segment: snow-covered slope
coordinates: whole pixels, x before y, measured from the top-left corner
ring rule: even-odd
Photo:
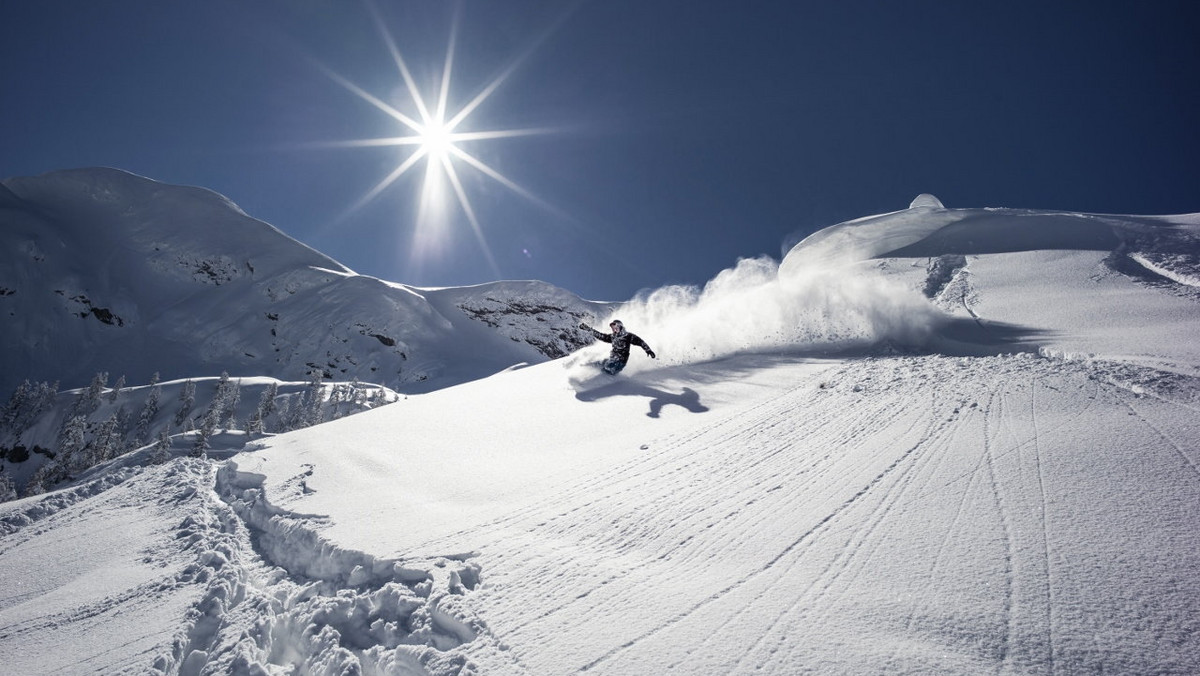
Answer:
[[[356,378],[406,391],[420,391],[481,377],[520,362],[535,362],[559,356],[581,344],[578,321],[606,308],[540,282],[500,283],[466,289],[421,290],[360,275],[245,214],[225,198],[206,190],[162,184],[113,169],[87,169],[5,180],[0,189],[0,336],[5,347],[0,358],[0,391],[9,392],[24,379],[61,383],[61,387],[84,387],[97,371],[126,375],[131,384],[145,384],[156,370],[166,379],[229,374],[303,380],[312,369],[344,382]],[[502,317],[487,331],[476,330],[490,317]]]
[[[832,265],[864,268],[918,291],[958,319],[956,327],[942,326],[928,343],[933,348],[971,350],[957,339],[1022,349],[1037,348],[1048,354],[1071,357],[1103,356],[1199,375],[1200,343],[1195,339],[1200,295],[1200,215],[1164,217],[1100,215],[1009,209],[953,209],[917,207],[901,212],[862,219],[823,230],[798,245],[782,263],[780,277],[803,280],[810,270]]]
[[[278,437],[216,465],[186,458],[144,470],[115,466],[70,489],[5,505],[0,520],[0,660],[21,673],[537,674],[1188,673],[1200,672],[1200,417],[1200,301],[1191,289],[1197,217],[1150,218],[946,209],[931,197],[904,211],[835,226],[798,245],[783,262],[743,261],[700,289],[662,288],[621,308],[621,317],[660,353],[654,363],[637,355],[619,379],[576,390],[569,383],[599,349],[400,400],[393,405]]]

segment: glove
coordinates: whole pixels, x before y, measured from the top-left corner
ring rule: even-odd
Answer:
[[[652,349],[646,348],[646,353],[650,358],[655,359],[656,355]]]
[[[579,328],[583,330],[588,331],[592,330],[592,328],[586,323],[582,322],[579,324]]]

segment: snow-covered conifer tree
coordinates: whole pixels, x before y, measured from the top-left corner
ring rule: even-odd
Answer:
[[[107,396],[110,403],[115,403],[124,387],[126,382],[125,376],[121,375]]]
[[[179,398],[181,403],[180,408],[176,414],[174,421],[174,426],[181,427],[188,418],[195,403],[195,383],[191,380],[187,380],[182,387]]]
[[[324,401],[321,372],[315,369],[310,372],[308,388],[305,394],[304,405],[299,420],[299,428],[314,426],[322,422],[322,408]]]
[[[155,443],[149,459],[153,464],[162,464],[170,460],[171,438],[170,440],[169,428],[163,428],[160,432],[156,443]]]
[[[261,396],[256,410],[254,415],[261,424],[261,428],[259,432],[265,431],[266,422],[269,416],[274,412],[276,407],[275,400],[278,394],[278,383],[273,381],[268,386]]]
[[[58,446],[54,461],[45,463],[42,467],[47,467],[53,464],[59,465],[65,473],[76,463],[81,462],[85,459],[78,457],[84,448],[87,419],[84,415],[72,415],[67,418],[59,434]]]
[[[224,417],[225,410],[232,393],[232,384],[228,373],[223,370],[216,385],[212,398],[206,412],[202,426],[208,424],[208,418],[212,417],[212,429],[215,429],[219,423]]]
[[[14,429],[22,411],[30,405],[34,387],[27,378],[15,390],[0,415],[0,432]]]
[[[198,457],[203,457],[205,453],[210,447],[209,441],[217,429],[220,414],[219,410],[211,405],[203,418],[200,425],[193,450],[192,455]]]
[[[225,429],[233,429],[236,427],[235,423],[237,406],[240,402],[240,380],[234,381],[230,384],[221,414],[221,419],[225,420]]]
[[[58,383],[50,384],[43,381],[29,387],[23,395],[14,394],[9,406],[4,412],[11,417],[5,419],[4,424],[0,424],[0,431],[7,429],[15,439],[20,437],[22,433],[35,423],[40,415],[54,403],[57,397]]]
[[[261,418],[259,409],[256,409],[250,416],[247,421],[246,430],[249,435],[263,434],[264,430],[264,424]]]
[[[275,431],[279,433],[285,432],[290,430],[291,402],[290,397],[285,397],[278,406],[277,413],[277,417],[275,427]],[[265,424],[265,416],[264,418],[264,426]]]
[[[140,446],[146,444],[149,438],[150,426],[159,409],[159,401],[161,394],[161,387],[159,383],[159,375],[156,371],[152,376],[150,384],[151,388],[142,408],[137,425],[135,437],[135,443]]]
[[[3,436],[4,432],[9,431],[16,435],[18,422],[22,417],[23,412],[29,408],[35,395],[35,387],[26,379],[16,388],[6,404],[0,411],[0,436]]]
[[[76,402],[73,415],[89,415],[98,409],[101,401],[101,396],[107,384],[108,372],[97,372],[93,378],[88,389],[82,392]]]
[[[202,458],[207,457],[207,451],[210,447],[209,442],[209,436],[204,433],[203,429],[197,430],[197,432],[190,456],[194,457],[198,457]]]
[[[220,399],[222,394],[227,394],[230,383],[230,377],[227,371],[222,371],[216,385],[214,400]]]
[[[59,383],[55,381],[52,385],[42,381],[36,385],[30,406],[23,420],[17,422],[22,431],[34,422],[40,415],[51,407],[57,399]]]
[[[82,470],[113,458],[117,456],[121,448],[121,436],[118,429],[120,423],[118,414],[115,413],[100,425],[94,437],[88,453],[78,461],[78,469]]]

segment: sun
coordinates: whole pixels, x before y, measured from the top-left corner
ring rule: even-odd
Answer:
[[[423,127],[418,135],[420,148],[429,158],[430,162],[439,162],[450,155],[455,148],[453,132],[444,122],[436,120]]]
[[[395,146],[403,149],[397,166],[349,208],[344,218],[378,197],[407,173],[423,166],[425,173],[418,190],[416,220],[412,256],[418,258],[429,243],[443,239],[455,206],[466,217],[497,279],[501,276],[480,221],[463,185],[459,171],[466,168],[484,175],[523,197],[553,212],[557,210],[464,149],[463,144],[547,133],[553,130],[543,128],[472,131],[458,131],[548,35],[549,30],[466,104],[451,111],[449,106],[454,58],[456,49],[458,17],[452,22],[437,92],[422,92],[416,83],[405,59],[374,3],[366,2],[368,9],[398,71],[416,117],[408,115],[321,63],[314,64],[331,79],[360,99],[398,122],[400,136],[333,142],[319,145],[339,147],[372,147]]]

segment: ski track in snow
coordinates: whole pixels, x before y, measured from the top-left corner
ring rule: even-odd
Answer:
[[[0,602],[0,643],[53,629],[62,641],[74,636],[80,645],[61,655],[77,655],[78,660],[46,664],[39,655],[11,656],[0,647],[0,657],[18,673],[163,673],[189,675],[228,673],[294,673],[317,674],[376,673],[447,675],[473,673],[468,659],[455,649],[487,630],[479,621],[463,613],[461,598],[478,584],[479,568],[465,557],[402,561],[341,549],[321,539],[310,520],[274,508],[261,497],[261,477],[239,474],[232,462],[219,467],[207,461],[183,458],[161,467],[122,470],[97,481],[28,502],[0,518],[0,558],[19,563],[27,543],[39,544],[59,530],[68,538],[75,529],[125,529],[128,522],[144,525],[136,551],[124,550],[118,537],[113,558],[95,564],[103,574],[135,567],[123,580],[97,582],[103,593],[70,595],[64,592],[91,581],[87,562],[78,563],[78,571],[23,594],[11,590]],[[144,612],[157,605],[167,608],[162,624],[150,635],[128,637],[104,631],[122,615]],[[115,647],[126,653],[131,640],[139,644],[140,663],[106,663],[106,653]],[[47,598],[62,604],[61,609],[25,608],[26,601],[45,603]],[[148,514],[143,497],[153,495],[156,508]]]
[[[654,446],[651,452],[487,525],[477,535],[489,581],[470,602],[508,655],[486,663],[488,673],[662,673],[830,673],[932,671],[955,673],[1187,672],[1197,639],[1171,624],[1171,600],[1199,599],[1196,582],[1177,582],[1179,589],[1159,600],[1136,600],[1177,566],[1196,571],[1199,540],[1188,523],[1200,512],[1195,459],[1138,409],[1165,405],[1106,382],[1100,366],[1019,356],[967,361],[941,357],[873,359],[829,369],[766,401]],[[1167,477],[1152,468],[1141,480],[1175,497],[1152,516],[1135,517],[1126,496],[1113,497],[1109,482],[1135,465],[1160,469],[1166,463],[1186,472]],[[1089,449],[1074,449],[1073,437],[1100,425],[1125,410],[1149,431]],[[1139,538],[1137,526],[1165,516],[1169,523],[1163,552],[1129,547],[1108,529]],[[932,385],[949,378],[957,382],[953,396]],[[747,645],[730,645],[723,636],[755,636]],[[863,636],[851,652],[847,636]]]
[[[42,566],[31,547],[84,530],[138,523],[138,534],[115,533],[110,560],[73,564],[77,580],[46,577],[39,588],[8,591],[0,600],[0,647],[53,628],[57,640],[81,642],[49,664],[0,650],[0,658],[22,673],[376,673],[380,674],[705,673],[1190,673],[1197,664],[1197,626],[1179,615],[1200,600],[1200,537],[1193,528],[1200,506],[1195,395],[1189,377],[1091,360],[1070,361],[1023,355],[971,358],[899,356],[848,360],[802,371],[794,383],[648,444],[648,452],[579,478],[488,523],[425,542],[421,551],[459,551],[463,540],[473,543],[470,554],[406,560],[342,548],[322,537],[323,518],[282,511],[265,500],[262,476],[238,471],[237,464],[182,458],[160,467],[120,469],[70,489],[12,504],[0,517],[0,563]],[[109,636],[123,614],[162,612],[162,622],[140,635]],[[74,591],[98,573],[127,571],[89,595]],[[282,484],[301,491],[304,473]]]
[[[142,664],[109,664],[106,672],[249,673],[252,666],[301,673],[558,673],[571,664],[580,672],[678,671],[688,673],[909,671],[915,669],[979,673],[1186,672],[1195,634],[1170,623],[1169,599],[1197,599],[1196,583],[1182,580],[1160,601],[1147,601],[1140,590],[1172,579],[1168,569],[1197,570],[1198,459],[1175,409],[1195,410],[1190,401],[1178,401],[1170,378],[1089,362],[1067,362],[1023,355],[968,360],[940,357],[873,358],[816,369],[789,389],[651,445],[654,451],[587,477],[471,532],[481,555],[403,561],[340,548],[320,537],[321,520],[276,509],[262,496],[262,477],[188,458],[144,471],[126,468],[75,488],[18,504],[0,519],[0,559],[74,521],[101,527],[103,515],[138,509],[140,495],[153,493],[158,510],[146,523],[155,546],[141,549],[141,562],[154,572],[98,596],[22,619],[22,604],[38,592],[11,593],[0,604],[0,639],[18,639],[54,627],[65,636],[95,631],[116,616],[157,602],[178,610],[186,622],[134,640],[145,644]],[[1139,471],[1137,484],[1159,485],[1170,499],[1130,526],[1129,510],[1148,507],[1133,489],[1113,499],[1110,476]],[[1128,417],[1137,429],[1095,449],[1074,449],[1068,440],[1116,415]],[[82,673],[104,654],[53,666],[57,673]],[[1151,670],[1134,646],[1157,645]],[[1129,549],[1126,539],[1141,536],[1161,548]],[[864,642],[853,657],[845,637],[860,635]],[[724,636],[754,636],[743,645],[729,644]],[[954,391],[934,386],[954,378]],[[1136,526],[1156,519],[1158,530]],[[1114,586],[1097,598],[1096,585]]]

